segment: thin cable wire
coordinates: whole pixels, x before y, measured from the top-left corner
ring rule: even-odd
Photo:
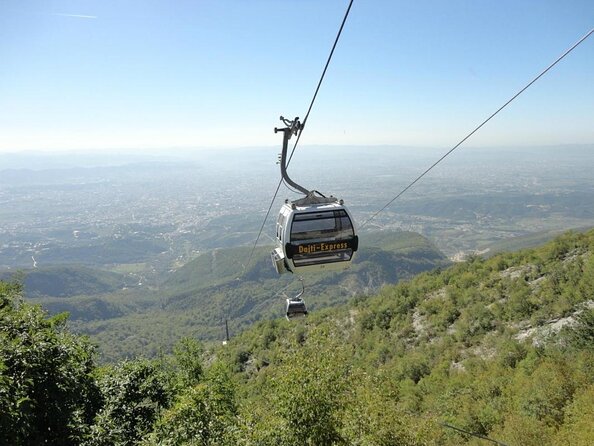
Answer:
[[[452,429],[462,433],[489,441],[494,443],[500,446],[508,446],[507,444],[480,434],[471,432],[441,421],[440,422],[438,418],[442,415],[429,412],[420,414],[409,410],[405,410],[404,413],[409,416],[418,420],[423,420],[433,424]]]
[[[470,432],[452,425],[445,423],[439,423],[441,426],[446,427],[459,432],[485,440],[489,441],[500,446],[507,446],[506,444],[501,442],[482,435],[480,434]]]
[[[292,187],[283,179],[283,183],[287,189],[288,189],[292,192],[297,194],[302,193]]]
[[[400,192],[383,207],[369,218],[359,227],[362,228],[393,203],[397,199],[407,191],[430,171],[455,150],[473,135],[488,122],[538,80],[571,52],[584,41],[594,32],[594,28],[593,28],[571,47],[560,56],[551,64],[519,91],[510,99],[486,119],[452,148]]]
[[[268,217],[270,213],[275,200],[282,183],[282,177],[278,184],[265,216],[260,228],[256,239],[253,245],[249,255],[248,260],[243,266],[243,270],[242,275],[244,274],[251,261],[257,245],[262,233]]]
[[[349,14],[354,0],[350,0],[349,4],[346,11],[341,24],[325,66],[319,81],[305,117],[291,153],[287,162],[287,168],[290,163],[304,128],[306,124],[314,104],[328,68],[336,47]]]
[[[350,0],[349,4],[336,37],[323,71],[304,119],[300,130],[298,134],[287,163],[287,167],[288,167],[301,137],[304,128],[314,104],[333,55],[352,6],[354,0]],[[263,230],[279,191],[282,183],[283,183],[283,179],[281,178],[278,184],[267,211],[247,261],[245,265],[243,265],[243,272],[244,274],[250,263]]]

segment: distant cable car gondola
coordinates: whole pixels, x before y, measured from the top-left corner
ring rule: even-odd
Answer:
[[[304,300],[301,298],[288,298],[287,301],[286,312],[286,316],[288,320],[290,320],[297,317],[301,317],[305,316],[309,313],[306,308]]]
[[[293,201],[286,200],[280,211],[276,226],[277,247],[271,253],[274,266],[279,275],[286,272],[298,273],[343,270],[350,266],[358,247],[358,240],[351,215],[341,200],[331,197],[325,197],[317,191],[309,191],[289,178],[286,169],[288,140],[302,128],[297,117],[293,122],[280,117],[288,127],[274,131],[283,131],[284,135],[280,164],[282,177],[289,185],[303,193],[306,197]]]
[[[304,300],[300,297],[304,294],[304,289],[303,280],[300,278],[302,289],[300,293],[296,297],[286,299],[286,316],[288,320],[298,317],[302,317],[308,314]]]

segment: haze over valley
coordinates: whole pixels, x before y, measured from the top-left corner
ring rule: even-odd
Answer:
[[[23,155],[0,155],[0,190],[2,226],[0,230],[0,265],[4,268],[23,268],[73,262],[92,264],[140,263],[159,257],[153,266],[163,269],[168,260],[177,259],[182,263],[194,257],[200,250],[248,245],[254,241],[279,179],[275,148],[187,153],[175,156]],[[411,230],[427,236],[448,256],[470,251],[487,249],[500,240],[547,231],[581,227],[592,224],[594,182],[590,171],[594,161],[591,146],[560,146],[556,147],[508,149],[464,149],[452,156],[366,225],[363,230]],[[344,199],[360,224],[366,221],[442,154],[445,150],[392,147],[303,147],[290,168],[290,174],[307,186]],[[283,200],[297,196],[284,188],[279,193],[260,244],[269,244],[276,212]],[[50,158],[54,164],[50,169],[40,166]],[[102,252],[111,249],[109,256]]]

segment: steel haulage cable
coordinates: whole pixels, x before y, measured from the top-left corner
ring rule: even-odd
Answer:
[[[378,211],[369,218],[359,227],[362,228],[393,203],[397,199],[401,196],[429,172],[473,135],[494,117],[551,69],[591,35],[594,33],[594,27],[585,35],[559,57],[505,103],[474,129],[439,159],[415,179]]]
[[[336,47],[351,9],[354,0],[350,0],[349,4],[346,11],[333,45],[318,83],[301,127],[298,134],[287,163],[287,168],[290,163],[300,139],[304,128],[314,104],[332,58]],[[247,261],[245,265],[243,265],[243,272],[244,274],[251,261],[257,245],[262,233],[267,220],[270,214],[273,205],[281,186],[284,183],[282,177],[277,186],[257,236]]]

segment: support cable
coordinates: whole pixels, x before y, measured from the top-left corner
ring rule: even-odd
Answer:
[[[438,423],[442,426],[459,432],[464,434],[485,440],[493,443],[499,446],[507,446],[506,444],[477,433],[470,432],[455,426],[445,423]]]
[[[346,11],[340,27],[329,55],[310,104],[307,112],[297,136],[297,137],[286,165],[288,167],[294,154],[304,128],[314,104],[328,68],[350,11],[354,0],[350,0],[349,4]],[[257,236],[247,261],[243,266],[243,272],[245,272],[250,264],[257,245],[263,231],[265,225],[275,201],[283,181],[282,177],[281,177],[271,200],[270,204],[260,228]]]
[[[352,6],[354,0],[350,0],[350,1],[341,24],[328,58],[319,81],[312,99],[298,135],[290,155],[287,163],[287,167],[289,165],[299,141],[302,133],[314,104],[321,86],[338,42]]]
[[[393,203],[397,199],[407,191],[430,171],[480,129],[488,122],[538,80],[571,52],[591,35],[594,33],[594,28],[593,28],[571,47],[567,50],[545,69],[533,79],[510,99],[486,119],[432,165],[422,173],[378,211],[369,218],[359,227],[362,228]]]

